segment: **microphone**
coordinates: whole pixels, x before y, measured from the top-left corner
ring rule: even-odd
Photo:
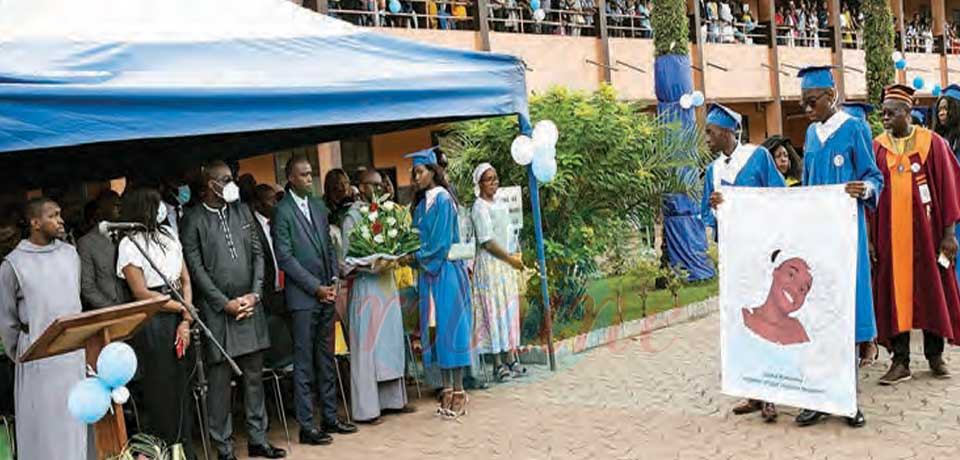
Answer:
[[[98,230],[102,235],[109,236],[110,233],[119,232],[141,230],[146,230],[146,227],[142,223],[124,222],[115,222],[101,221],[98,226]]]

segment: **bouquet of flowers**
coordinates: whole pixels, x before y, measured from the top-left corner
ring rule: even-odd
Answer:
[[[411,215],[408,208],[386,199],[386,196],[379,196],[374,198],[373,202],[360,208],[361,219],[356,223],[349,235],[350,243],[347,253],[347,262],[356,265],[369,265],[377,259],[395,260],[403,256],[416,251],[420,248],[420,240],[419,233],[412,225]]]

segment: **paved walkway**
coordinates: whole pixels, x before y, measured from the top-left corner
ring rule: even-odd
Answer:
[[[839,418],[814,427],[799,428],[791,421],[797,410],[783,408],[778,424],[763,424],[758,415],[732,416],[728,411],[737,401],[719,393],[719,316],[714,315],[575,356],[556,374],[537,368],[526,378],[472,394],[468,415],[458,421],[443,421],[433,415],[434,403],[426,398],[417,402],[420,413],[387,417],[382,426],[362,426],[359,434],[337,437],[333,445],[324,447],[294,446],[293,459],[515,459],[949,459],[960,453],[960,376],[943,382],[930,378],[921,352],[916,354],[913,380],[891,388],[875,384],[889,362],[884,356],[876,366],[861,373],[861,401],[869,424],[863,429],[851,429]],[[947,359],[953,361],[953,370],[960,375],[960,353],[950,348]],[[271,437],[278,446],[286,443],[276,430]]]

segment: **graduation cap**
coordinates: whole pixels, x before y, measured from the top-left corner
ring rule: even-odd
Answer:
[[[875,107],[870,104],[862,102],[844,102],[842,105],[844,111],[848,114],[858,119],[866,120],[867,115],[875,111]]]
[[[960,85],[952,84],[943,89],[942,94],[943,96],[951,98],[960,101]]]
[[[414,167],[427,164],[437,164],[437,157],[435,151],[439,146],[434,146],[427,149],[405,155],[405,158],[412,158]]]
[[[801,84],[801,90],[812,89],[834,88],[835,84],[832,70],[833,66],[810,66],[801,69],[798,73],[798,77],[802,79]]]
[[[929,115],[929,108],[922,106],[914,106],[911,112],[912,117],[916,123],[921,125],[926,126],[926,121]]]
[[[706,118],[706,123],[715,125],[721,128],[734,131],[740,126],[743,117],[738,113],[729,108],[717,103],[712,103],[709,109]]]
[[[914,104],[914,95],[916,90],[912,87],[901,84],[894,84],[885,87],[883,93],[883,102],[891,101],[895,101],[904,103],[912,107]]]

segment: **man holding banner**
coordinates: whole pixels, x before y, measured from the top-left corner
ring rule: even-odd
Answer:
[[[785,187],[785,180],[777,169],[770,152],[764,148],[740,143],[737,133],[741,127],[742,115],[722,105],[716,103],[711,105],[707,115],[705,128],[708,148],[720,157],[707,167],[701,206],[701,215],[706,225],[713,228],[714,238],[718,239],[718,225],[714,214],[717,207],[723,201],[722,194],[718,191],[721,185],[731,185],[751,187]],[[771,422],[776,420],[777,412],[774,404],[754,399],[747,399],[732,409],[734,414],[739,415],[760,411],[764,420]]]
[[[884,90],[883,115],[884,132],[875,139],[873,147],[880,169],[888,186],[879,194],[879,204],[875,212],[870,213],[870,233],[875,251],[875,275],[873,281],[879,341],[892,351],[893,361],[889,371],[878,380],[881,385],[893,385],[911,378],[910,363],[910,331],[915,328],[923,330],[925,354],[934,378],[950,378],[942,356],[945,338],[954,343],[960,336],[960,297],[953,268],[958,249],[954,228],[960,217],[960,166],[945,140],[928,129],[912,125],[911,111],[914,101],[914,89],[903,85],[891,85]]]
[[[805,140],[803,186],[845,184],[845,192],[858,201],[858,224],[855,315],[856,329],[855,339],[857,343],[871,342],[877,336],[872,295],[866,223],[864,213],[864,205],[874,209],[883,186],[883,176],[876,164],[871,148],[871,135],[866,124],[837,109],[837,96],[831,66],[817,66],[801,69],[798,75],[801,79],[801,105],[807,115],[813,123],[808,127]],[[816,424],[826,414],[811,410],[804,410],[795,418],[798,425],[805,426]],[[862,411],[858,410],[856,415],[847,419],[851,427],[861,427],[866,424]]]

